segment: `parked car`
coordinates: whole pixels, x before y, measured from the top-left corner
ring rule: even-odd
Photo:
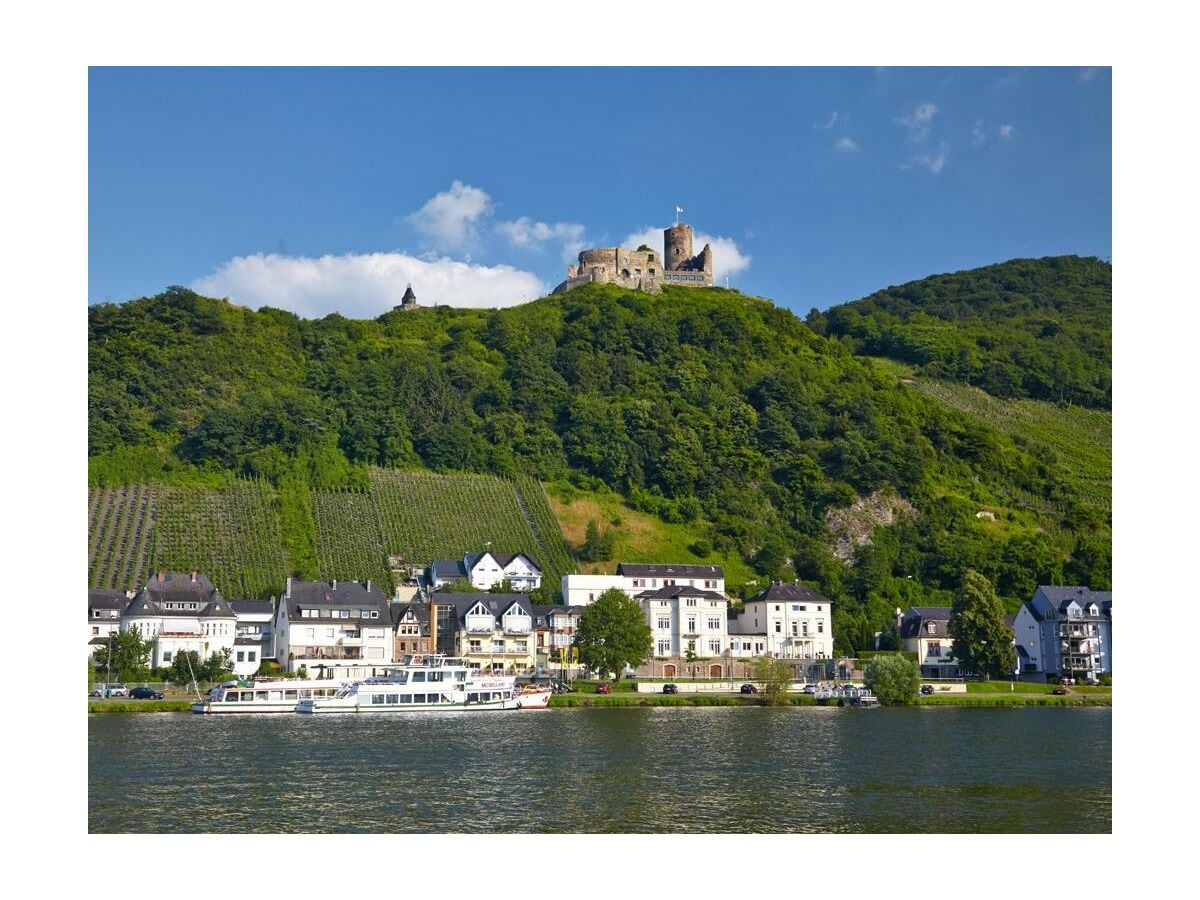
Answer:
[[[606,683],[602,683],[597,686],[596,691],[597,694],[611,694],[611,686]]]
[[[934,692],[934,686],[929,684],[922,684],[920,687],[920,693],[923,695],[932,695]]]
[[[678,694],[678,689],[677,685],[672,683],[668,683],[663,685],[662,692],[664,694]]]
[[[149,699],[160,700],[164,698],[164,693],[145,686],[140,686],[132,689],[129,693],[130,698],[135,699]]]
[[[745,684],[741,685],[740,692],[743,694],[755,694],[759,692],[757,686],[751,683]]]
[[[807,694],[815,694],[817,690],[817,686],[813,684],[805,684],[802,689],[802,693]]]
[[[1052,689],[1052,694],[1057,695],[1065,695],[1069,693],[1066,688],[1060,685]]]
[[[109,698],[114,697],[128,697],[128,692],[125,685],[117,683],[102,683],[95,686],[90,695],[92,697]]]

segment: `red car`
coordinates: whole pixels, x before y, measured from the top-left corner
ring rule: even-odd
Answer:
[[[611,686],[606,683],[602,683],[597,686],[596,691],[597,694],[611,694]]]

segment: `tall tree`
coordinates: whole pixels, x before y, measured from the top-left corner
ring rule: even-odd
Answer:
[[[905,705],[911,703],[917,698],[920,681],[920,674],[917,664],[903,655],[898,653],[872,657],[868,663],[864,672],[864,683],[884,705]]]
[[[652,630],[646,623],[640,606],[619,588],[611,588],[600,595],[595,602],[586,607],[581,615],[575,639],[581,661],[590,668],[602,674],[611,673],[618,679],[626,665],[635,667],[645,662],[651,652]]]
[[[104,672],[106,681],[133,680],[145,680],[149,674],[149,665],[153,643],[142,639],[139,631],[135,627],[125,631],[121,631],[108,635],[108,646],[96,650],[97,668]]]
[[[761,687],[765,702],[769,705],[785,705],[788,701],[788,689],[793,677],[792,667],[785,661],[768,657],[760,657],[755,660],[755,680]]]
[[[997,597],[990,581],[978,572],[968,569],[963,576],[962,583],[952,602],[948,630],[953,640],[953,652],[961,668],[988,678],[1001,678],[1014,671],[1016,659],[1012,636],[1004,623],[1004,608]]]

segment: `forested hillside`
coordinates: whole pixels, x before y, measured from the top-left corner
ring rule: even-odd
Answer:
[[[840,338],[856,352],[889,357],[917,365],[920,375],[962,381],[1000,397],[1064,401],[1096,408],[1111,409],[1111,265],[1095,258],[1055,257],[1017,260],[977,269],[936,276],[886,289],[861,300],[808,314],[807,323],[819,333]]]
[[[893,607],[946,601],[967,566],[988,574],[1011,607],[1041,581],[1109,586],[1111,563],[1108,509],[1047,446],[1002,429],[909,385],[894,370],[854,354],[893,355],[923,373],[970,382],[976,369],[969,346],[964,370],[949,373],[956,333],[971,335],[984,374],[1023,369],[1026,341],[1048,341],[1076,401],[1104,407],[1108,394],[1109,310],[1092,260],[1010,262],[1026,302],[999,288],[1003,266],[979,270],[988,290],[971,302],[962,272],[930,291],[942,299],[924,306],[912,285],[876,295],[846,319],[838,308],[808,325],[768,301],[729,291],[668,288],[656,296],[594,285],[505,310],[423,309],[356,322],[334,315],[312,322],[273,308],[251,311],[175,288],[153,298],[89,308],[89,471],[92,484],[219,483],[235,474],[277,485],[283,545],[302,547],[289,536],[313,527],[309,499],[328,491],[368,489],[369,466],[530,476],[594,496],[616,491],[625,505],[698,534],[688,553],[740,555],[757,580],[801,577],[836,601],[835,633],[842,648],[864,647],[890,620]],[[825,515],[864,496],[904,497],[918,513],[878,529],[847,566],[833,556]],[[926,359],[896,349],[910,326],[931,333]],[[1022,377],[1007,382],[1036,397],[1035,382]],[[888,343],[862,322],[887,323]],[[1029,336],[1040,320],[1045,337]],[[1038,379],[1058,379],[1053,366]]]

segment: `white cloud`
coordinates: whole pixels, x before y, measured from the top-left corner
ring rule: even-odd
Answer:
[[[834,149],[844,152],[854,152],[858,150],[859,146],[853,139],[848,136],[843,136],[834,143]]]
[[[897,121],[908,129],[910,138],[914,140],[922,140],[929,131],[933,118],[937,111],[937,107],[932,102],[926,102],[918,105],[910,114],[899,117]]]
[[[998,131],[1000,138],[1007,139],[1011,137],[1014,129],[1012,124],[1000,124]]]
[[[547,241],[560,242],[563,258],[569,261],[576,258],[578,254],[586,245],[584,237],[585,227],[577,223],[556,223],[550,224],[533,220],[528,217],[521,217],[514,221],[506,221],[496,224],[496,231],[505,237],[512,246],[526,249],[541,250]]]
[[[972,131],[972,145],[977,146],[983,143],[986,139],[988,130],[984,125],[983,120],[978,120],[975,124]]]
[[[839,117],[838,111],[832,111],[823,128],[823,130],[829,130],[833,128],[838,121]]]
[[[455,180],[448,190],[437,194],[423,205],[420,210],[408,216],[407,220],[439,250],[453,250],[475,242],[478,238],[477,222],[492,213],[491,197],[481,189]]]
[[[693,253],[699,253],[706,243],[711,244],[713,253],[714,284],[723,283],[726,274],[731,276],[748,268],[752,259],[750,255],[742,252],[732,238],[713,236],[697,231],[693,235]],[[620,245],[625,247],[634,248],[644,244],[662,253],[665,226],[656,228],[646,228],[629,235]]]
[[[328,255],[318,258],[260,254],[235,258],[221,265],[215,272],[192,283],[191,287],[200,294],[229,298],[232,302],[251,307],[266,305],[289,310],[305,317],[319,317],[335,311],[350,318],[374,318],[398,304],[407,284],[412,284],[420,304],[491,308],[510,306],[545,295],[549,288],[534,275],[506,265],[480,266],[443,257],[431,260],[394,252],[366,254]]]
[[[947,164],[949,146],[943,142],[936,153],[919,154],[911,159],[909,163],[905,164],[900,168],[909,168],[922,167],[927,169],[933,174],[938,174]]]

